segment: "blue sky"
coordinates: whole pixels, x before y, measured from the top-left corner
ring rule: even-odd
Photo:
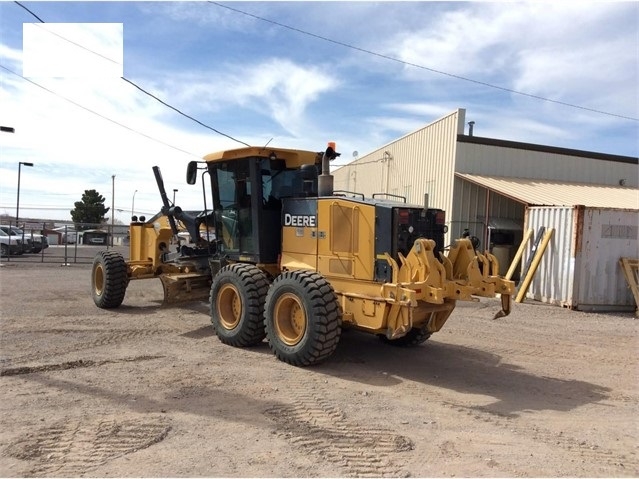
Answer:
[[[0,212],[15,215],[18,161],[31,162],[36,166],[21,168],[20,217],[47,217],[68,221],[68,212],[86,189],[98,189],[110,207],[114,182],[116,218],[127,223],[131,213],[153,215],[161,205],[151,168],[160,165],[170,198],[175,188],[177,204],[187,209],[199,209],[202,189],[184,184],[186,163],[213,151],[243,146],[176,113],[122,79],[121,75],[202,123],[247,144],[323,150],[327,141],[336,141],[342,164],[352,160],[354,150],[362,156],[459,108],[466,108],[466,121],[475,120],[475,135],[631,156],[639,156],[639,2],[224,2],[20,2],[46,23],[42,23],[14,2],[0,2],[0,125],[15,127],[15,133],[0,133]],[[39,71],[34,67],[59,54],[69,48],[70,63],[57,60]],[[88,33],[79,27],[97,23]]]

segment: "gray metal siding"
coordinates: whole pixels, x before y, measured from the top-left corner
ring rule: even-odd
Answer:
[[[456,172],[492,176],[541,179],[613,185],[619,185],[619,181],[623,179],[627,187],[639,187],[639,167],[635,164],[612,162],[599,159],[581,157],[485,145],[459,142],[457,148]]]

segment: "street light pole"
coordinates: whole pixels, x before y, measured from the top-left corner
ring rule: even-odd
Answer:
[[[134,213],[135,196],[138,190],[135,190],[133,194],[132,203],[131,213],[131,217],[133,217]]]
[[[111,218],[111,247],[113,247],[114,239],[114,215],[115,211],[114,206],[114,191],[115,179],[116,175],[112,175],[112,202],[111,213],[112,211]]]
[[[19,208],[20,190],[21,168],[22,165],[30,167],[34,167],[34,164],[30,162],[19,162],[18,178],[17,189],[17,195],[16,216],[16,227],[19,227]]]
[[[177,191],[178,193],[178,189],[173,189],[173,205],[175,205],[175,197]]]

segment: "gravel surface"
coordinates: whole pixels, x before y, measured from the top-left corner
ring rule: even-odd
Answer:
[[[514,304],[511,316],[497,320],[490,319],[499,308],[497,299],[460,304],[442,330],[418,348],[406,349],[386,345],[373,336],[345,331],[335,354],[324,365],[299,369],[275,360],[266,343],[251,349],[238,349],[220,344],[210,325],[207,304],[199,302],[170,307],[161,306],[162,290],[159,280],[132,281],[121,308],[106,311],[95,307],[90,296],[90,265],[28,264],[15,261],[0,267],[0,410],[0,475],[16,477],[440,477],[464,476],[481,477],[639,477],[638,438],[638,322],[632,313],[600,314],[578,312],[536,303]]]

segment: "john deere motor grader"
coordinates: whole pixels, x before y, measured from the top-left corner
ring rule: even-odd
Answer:
[[[187,166],[187,184],[195,184],[199,174],[203,181],[204,210],[189,214],[168,201],[159,167],[153,169],[163,202],[162,211],[149,220],[133,217],[130,226],[130,253],[128,262],[115,251],[102,251],[93,259],[92,292],[95,304],[101,308],[116,308],[123,302],[128,281],[159,277],[164,287],[165,302],[210,298],[210,318],[221,342],[238,347],[253,346],[266,339],[277,358],[293,365],[306,366],[322,362],[336,350],[343,328],[352,328],[374,334],[388,343],[401,346],[420,344],[442,328],[459,300],[477,300],[476,296],[491,297],[501,295],[501,309],[495,317],[508,315],[515,284],[498,276],[499,266],[494,256],[477,252],[468,238],[457,239],[445,253],[444,236],[446,232],[444,211],[406,203],[404,199],[382,194],[367,198],[360,194],[333,190],[333,178],[329,172],[329,162],[339,155],[331,142],[324,152],[258,147],[249,147],[210,154]],[[192,242],[187,244],[178,239],[178,225],[188,231]]]

